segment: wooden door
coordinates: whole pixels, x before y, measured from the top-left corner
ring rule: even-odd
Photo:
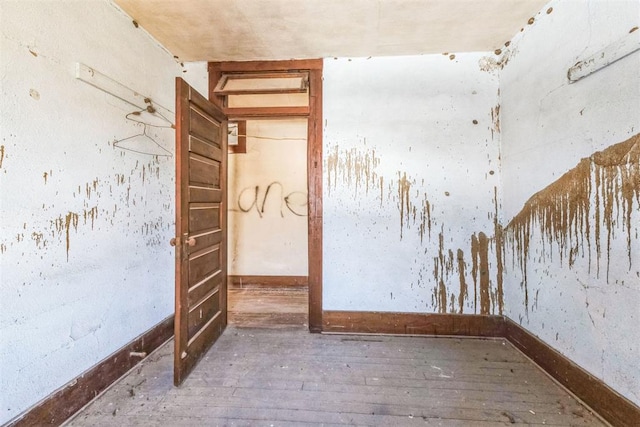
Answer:
[[[192,88],[182,78],[176,78],[176,235],[172,242],[176,248],[174,385],[180,385],[204,354],[223,331],[227,323],[226,282],[226,222],[227,120],[222,111]]]

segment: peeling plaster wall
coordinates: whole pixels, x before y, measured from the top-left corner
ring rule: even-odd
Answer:
[[[506,272],[505,283],[505,314],[634,402],[640,405],[640,337],[638,326],[640,317],[640,56],[637,52],[573,84],[567,84],[567,69],[623,37],[640,24],[640,4],[636,1],[589,1],[553,1],[510,43],[508,62],[501,73],[502,113],[502,155],[504,194]]]
[[[114,148],[112,140],[138,134],[142,128],[124,117],[136,108],[74,78],[75,62],[83,62],[173,111],[175,75],[198,81],[198,87],[206,92],[206,66],[194,64],[187,70],[142,30],[133,26],[130,18],[106,1],[1,1],[0,6],[1,25],[0,52],[1,102],[0,151],[0,268],[1,272],[0,307],[0,424],[6,422],[173,313],[174,255],[168,243],[174,232],[174,158],[145,155]],[[149,134],[163,147],[174,152],[174,129],[149,128]],[[137,141],[136,148],[157,149],[155,145]]]
[[[324,65],[324,103],[323,276],[323,309],[330,310],[465,313],[502,313],[501,245],[495,245],[499,238],[500,186],[499,171],[500,107],[497,75],[482,71],[479,64],[484,54],[446,55],[361,59],[327,59]]]
[[[229,173],[228,198],[229,202],[228,225],[229,275],[294,276],[308,276],[307,247],[307,122],[307,118],[287,120],[247,120],[247,153],[229,154]]]

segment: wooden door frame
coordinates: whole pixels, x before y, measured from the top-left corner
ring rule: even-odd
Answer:
[[[315,333],[322,332],[322,232],[323,225],[322,204],[322,131],[323,127],[322,110],[322,79],[323,59],[311,60],[263,61],[233,62],[212,62],[208,63],[209,77],[209,100],[220,107],[230,119],[252,119],[282,117],[308,117],[307,154],[308,214],[308,294],[309,330]],[[224,73],[277,72],[296,72],[304,71],[309,73],[309,107],[250,108],[234,109],[226,107],[224,97],[217,96],[213,91]]]

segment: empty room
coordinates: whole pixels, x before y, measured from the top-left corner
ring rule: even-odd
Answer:
[[[180,0],[0,0],[0,426],[388,425],[493,426],[497,425],[640,426],[640,1],[636,0]]]

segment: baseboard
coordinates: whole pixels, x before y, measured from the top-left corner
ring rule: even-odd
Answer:
[[[593,376],[521,326],[510,319],[505,317],[505,338],[532,360],[546,372],[606,420],[615,426],[638,426],[640,418],[640,408],[600,380]]]
[[[274,288],[308,288],[308,276],[260,276],[238,275],[228,275],[228,289],[240,289],[265,287]]]
[[[145,353],[149,354],[173,336],[173,324],[174,316],[172,315],[146,332],[139,336],[123,347],[37,404],[8,423],[6,427],[40,426],[44,425],[53,426],[60,425],[142,360],[140,356],[130,356],[131,352]]]
[[[328,311],[323,311],[323,332],[406,334],[427,335],[462,336],[491,337],[502,337],[504,333],[504,320],[502,316],[451,314],[376,312]]]

